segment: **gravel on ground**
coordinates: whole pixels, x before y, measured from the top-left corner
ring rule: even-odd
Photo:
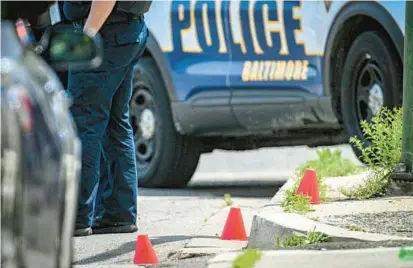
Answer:
[[[328,250],[342,250],[357,249],[380,248],[391,248],[396,247],[413,246],[413,242],[404,240],[392,240],[390,241],[382,241],[368,242],[364,241],[354,242],[330,242],[315,244],[306,245],[290,247],[280,248],[275,250],[321,250],[319,251]]]
[[[317,221],[331,225],[355,231],[360,231],[372,233],[377,233],[405,237],[413,237],[413,211],[400,211],[396,212],[367,213],[348,215],[335,215],[318,218]]]

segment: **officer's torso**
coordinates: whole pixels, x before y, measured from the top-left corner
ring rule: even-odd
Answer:
[[[117,1],[115,7],[110,16],[117,15],[120,13],[128,13],[137,16],[145,14],[149,9],[152,3],[152,0],[148,0],[144,1]],[[91,1],[64,1],[63,8],[65,16],[72,21],[76,21],[78,20],[87,18],[88,14],[89,14],[91,5]]]

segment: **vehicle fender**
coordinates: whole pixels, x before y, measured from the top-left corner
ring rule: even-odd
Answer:
[[[147,51],[154,60],[159,70],[166,87],[170,101],[173,102],[177,100],[177,95],[176,90],[174,86],[170,71],[171,70],[165,54],[161,49],[153,34],[152,35],[150,31],[146,46]]]

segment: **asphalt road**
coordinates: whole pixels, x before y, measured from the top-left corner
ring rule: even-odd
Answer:
[[[196,258],[192,260],[184,260],[176,261],[172,260],[175,253],[185,246],[189,239],[196,235],[208,217],[222,209],[224,193],[230,193],[233,201],[246,207],[258,210],[262,205],[266,204],[297,166],[309,159],[316,157],[316,150],[306,147],[285,147],[239,152],[216,151],[212,153],[203,155],[195,175],[188,188],[180,190],[169,190],[139,189],[139,234],[148,234],[163,267],[203,267],[207,258]],[[74,264],[87,267],[97,265],[102,265],[131,264],[135,250],[136,234],[118,234],[116,235],[97,235],[75,238],[75,251]],[[338,146],[343,152],[343,156],[356,160],[349,146]],[[216,233],[221,232],[223,226],[216,226]]]

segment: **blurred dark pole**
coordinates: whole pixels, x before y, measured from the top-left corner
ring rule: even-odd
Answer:
[[[413,170],[413,1],[406,1],[406,13],[405,36],[404,63],[404,68],[403,93],[404,91],[403,100],[403,126],[402,159],[403,163],[405,163],[407,171],[412,172]]]
[[[403,90],[403,125],[402,150],[401,163],[395,171],[393,178],[396,180],[400,180],[413,182],[413,1],[406,1],[405,26],[404,53],[404,57]]]

